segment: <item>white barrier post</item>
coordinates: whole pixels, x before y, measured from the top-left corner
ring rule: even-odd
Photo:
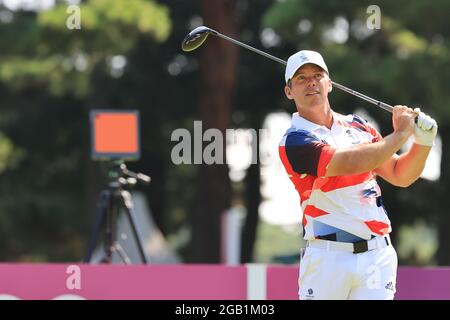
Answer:
[[[221,259],[223,264],[230,265],[239,265],[241,261],[240,257],[241,253],[241,239],[242,219],[242,215],[238,209],[234,208],[231,208],[222,214],[221,221]]]

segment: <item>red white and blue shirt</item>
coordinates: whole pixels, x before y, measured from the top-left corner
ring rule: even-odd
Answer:
[[[304,239],[311,240],[333,232],[339,235],[337,241],[346,241],[353,242],[357,239],[369,239],[373,236],[384,235],[391,232],[390,222],[381,199],[381,192],[376,180],[376,174],[372,171],[354,175],[325,177],[326,169],[336,149],[349,147],[359,144],[380,141],[382,137],[373,126],[363,119],[356,115],[343,115],[333,112],[333,124],[331,129],[311,122],[294,113],[292,119],[292,126],[287,131],[280,142],[279,149],[280,158],[289,176],[300,196],[303,217]]]

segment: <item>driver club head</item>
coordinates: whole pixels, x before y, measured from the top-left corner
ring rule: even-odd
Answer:
[[[217,32],[209,28],[204,26],[200,26],[191,31],[183,40],[181,46],[183,51],[188,52],[188,51],[192,51],[196,49],[202,45],[205,41],[209,34],[217,34]]]

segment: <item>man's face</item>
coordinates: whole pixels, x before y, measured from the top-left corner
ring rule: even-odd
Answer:
[[[332,86],[331,81],[326,72],[318,66],[313,64],[306,64],[297,70],[293,77],[291,79],[291,83],[290,88],[287,84],[285,87],[285,93],[288,98],[295,101],[298,108],[309,109],[324,104],[327,100],[328,93],[331,91]]]

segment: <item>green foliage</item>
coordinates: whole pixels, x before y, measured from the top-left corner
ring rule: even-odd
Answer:
[[[264,24],[275,29],[288,43],[301,44],[299,48],[312,48],[323,52],[330,66],[331,76],[345,84],[352,84],[352,88],[381,97],[392,104],[419,104],[427,111],[437,117],[439,122],[448,122],[450,118],[448,109],[443,102],[449,101],[450,95],[446,87],[450,70],[449,34],[444,31],[450,28],[448,20],[442,13],[448,11],[449,3],[444,1],[435,2],[421,1],[408,2],[404,1],[391,2],[382,0],[379,4],[381,15],[381,29],[368,32],[366,36],[358,36],[358,31],[368,31],[365,23],[370,14],[366,10],[370,3],[366,1],[358,2],[350,1],[337,5],[335,1],[288,0],[273,4],[264,17]],[[338,16],[344,18],[348,25],[348,39],[342,43],[324,40],[323,32],[330,29]],[[296,25],[303,19],[308,19],[311,23],[311,30],[307,32],[299,32]],[[349,105],[350,97],[338,99],[339,104]],[[432,19],[421,19],[422,16],[434,17]],[[373,112],[374,116],[379,119],[378,112]],[[345,106],[345,111],[352,111]]]
[[[0,122],[0,172],[2,176],[0,183],[0,260],[21,261],[67,261],[80,260],[85,253],[87,238],[94,218],[96,198],[103,181],[100,170],[89,158],[89,134],[88,113],[90,108],[139,107],[130,103],[111,103],[113,93],[128,92],[124,84],[121,91],[113,86],[118,80],[112,75],[110,59],[118,54],[129,58],[144,40],[151,49],[169,38],[172,26],[168,7],[154,1],[134,0],[90,0],[81,3],[81,30],[69,30],[65,25],[70,13],[66,12],[67,6],[61,3],[47,11],[35,12],[15,11],[11,22],[0,23],[0,43],[3,48],[0,58],[0,93],[2,118]]]
[[[38,17],[38,24],[46,29],[49,36],[54,35],[70,41],[63,41],[67,46],[66,50],[70,52],[76,52],[80,50],[92,53],[116,53],[125,52],[131,49],[140,34],[147,34],[158,42],[165,41],[169,35],[171,26],[167,8],[152,2],[140,0],[117,1],[93,0],[80,5],[81,30],[71,30],[65,27],[69,15],[66,11],[66,6],[61,5],[53,10],[40,13]],[[55,43],[58,47],[61,43]]]
[[[7,136],[0,132],[0,174],[9,168],[14,168],[18,166],[20,162],[25,156],[25,151],[18,148],[15,148],[12,141]]]
[[[258,239],[255,244],[255,261],[259,263],[278,263],[284,260],[290,260],[289,263],[298,263],[300,248],[304,248],[306,243],[301,237],[299,225],[286,227],[270,224],[261,220],[258,227]]]
[[[307,4],[302,1],[282,1],[271,8],[265,15],[262,21],[263,25],[272,27],[280,32],[295,30],[296,25],[302,17],[307,17],[311,16],[311,9]]]
[[[90,91],[89,81],[96,66],[104,64],[106,59],[114,55],[127,53],[134,47],[141,35],[146,35],[158,42],[165,41],[170,33],[171,25],[168,8],[152,1],[136,0],[119,0],[115,1],[101,0],[91,0],[80,5],[80,30],[67,28],[66,23],[73,11],[67,11],[67,6],[61,4],[51,10],[39,12],[36,16],[32,17],[28,14],[22,17],[18,13],[15,22],[0,28],[0,43],[9,43],[7,53],[3,58],[0,70],[0,80],[17,89],[23,89],[27,86],[42,84],[49,89],[52,95],[61,95],[68,93],[81,97],[88,95]],[[15,29],[19,29],[19,42],[13,41],[12,35],[17,34]]]

